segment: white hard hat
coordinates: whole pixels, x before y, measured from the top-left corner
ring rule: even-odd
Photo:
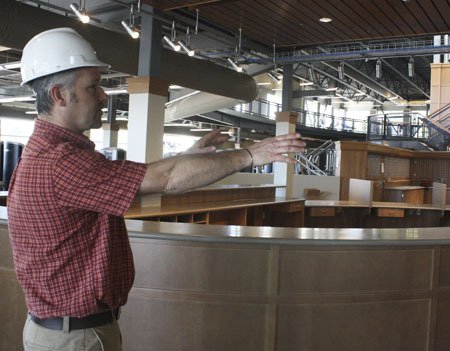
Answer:
[[[69,28],[58,28],[45,31],[33,37],[26,45],[23,51],[21,65],[22,85],[38,78],[71,69],[86,67],[90,67],[109,68],[110,66],[98,60],[96,53],[91,45],[73,29]]]

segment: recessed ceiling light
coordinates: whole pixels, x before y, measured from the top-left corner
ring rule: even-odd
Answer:
[[[319,21],[324,23],[328,23],[332,21],[332,19],[328,17],[322,17],[324,18],[320,18]]]

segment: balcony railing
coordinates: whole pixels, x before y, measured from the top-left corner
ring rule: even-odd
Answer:
[[[368,127],[367,140],[416,140],[427,144],[437,150],[445,150],[450,140],[450,135],[441,129],[438,128],[421,115],[416,113],[410,113],[406,114],[385,114],[373,115],[368,117]]]
[[[318,113],[300,109],[292,108],[292,110],[298,113],[298,118],[297,123],[304,126],[315,128],[336,130],[337,131],[344,131],[367,134],[367,119],[358,119],[334,116],[329,114]],[[249,103],[235,105],[232,109],[239,112],[260,117],[274,120],[277,112],[282,111],[282,104],[277,103],[262,99],[256,99]]]

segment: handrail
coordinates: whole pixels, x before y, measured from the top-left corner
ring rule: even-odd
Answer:
[[[309,127],[324,129],[330,129],[340,131],[350,131],[356,133],[367,134],[367,119],[357,119],[346,117],[335,116],[327,114],[314,112],[296,108],[292,108],[292,111],[297,112],[299,116],[297,124]],[[239,104],[231,108],[236,111],[264,118],[275,119],[275,112],[282,112],[282,105],[278,103],[272,102],[261,98],[257,98],[251,102]]]
[[[414,140],[426,143],[436,149],[445,150],[450,141],[450,132],[437,123],[416,113],[408,114],[387,114],[373,115],[368,117],[368,127],[367,140]]]

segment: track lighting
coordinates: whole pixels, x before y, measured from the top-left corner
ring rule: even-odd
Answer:
[[[185,51],[187,55],[192,57],[193,55],[194,57],[195,53],[194,51],[189,49],[182,41],[178,41],[178,45],[182,48],[184,52]]]
[[[382,63],[380,59],[378,59],[376,63],[376,78],[379,79],[382,77]]]
[[[163,38],[166,42],[174,51],[179,52],[181,48],[181,46],[176,44],[166,36],[163,37]]]
[[[414,60],[412,56],[409,60],[408,65],[408,73],[409,77],[413,77],[414,75]]]
[[[240,73],[243,72],[243,68],[239,66],[230,58],[227,59],[227,60],[233,68],[234,69],[238,72]]]
[[[269,78],[271,78],[274,82],[278,84],[279,82],[280,84],[280,80],[276,75],[276,73],[270,72],[266,73],[268,74]]]
[[[140,36],[140,35],[139,31],[135,30],[137,29],[127,23],[123,20],[121,22],[122,25],[130,36],[134,39],[138,39]]]
[[[84,7],[80,10],[79,6],[75,3],[73,3],[69,5],[69,6],[78,18],[82,23],[89,23],[90,19],[90,17],[88,16]]]
[[[128,24],[125,20],[121,21],[121,25],[124,27],[127,32],[133,39],[137,39],[140,37],[140,33],[135,26],[135,24],[134,5],[130,5],[130,19]],[[140,1],[138,4],[138,13],[140,10]]]

